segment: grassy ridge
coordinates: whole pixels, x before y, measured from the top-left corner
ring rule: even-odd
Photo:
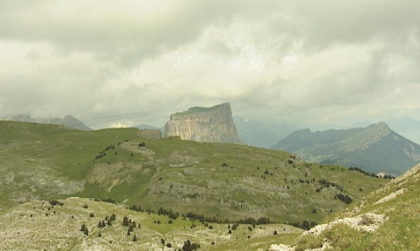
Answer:
[[[95,198],[111,198],[119,202],[137,205],[155,210],[161,207],[184,213],[191,212],[223,220],[237,220],[250,217],[254,218],[267,217],[276,222],[302,222],[303,220],[320,222],[326,217],[346,206],[342,201],[333,198],[339,192],[357,200],[388,181],[370,177],[339,166],[309,164],[288,153],[234,144],[202,143],[181,140],[176,137],[152,141],[139,137],[136,129],[109,129],[94,131],[80,131],[68,129],[60,126],[17,122],[0,122],[0,147],[3,165],[0,174],[4,177],[0,189],[4,195],[2,206],[6,207],[9,201],[19,202],[31,199],[42,199],[63,198],[74,195]],[[322,186],[319,180],[325,180],[337,186]],[[145,146],[138,145],[145,142]]]

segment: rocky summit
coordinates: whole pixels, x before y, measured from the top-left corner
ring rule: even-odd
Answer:
[[[165,126],[165,136],[179,136],[184,140],[189,140],[201,142],[211,142],[234,143],[240,143],[234,121],[233,122],[231,107],[229,103],[224,103],[210,108],[198,107],[193,107],[183,112],[170,115],[170,121],[167,122]]]

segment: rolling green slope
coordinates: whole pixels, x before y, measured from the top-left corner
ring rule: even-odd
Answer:
[[[0,202],[3,209],[19,203],[35,199],[53,199],[74,196],[94,198],[111,198],[117,202],[139,206],[145,209],[157,210],[162,207],[184,214],[190,212],[218,221],[268,217],[271,221],[292,223],[317,222],[347,206],[335,196],[340,193],[351,198],[355,201],[389,181],[367,176],[340,166],[309,164],[286,152],[262,149],[235,144],[201,143],[189,141],[183,141],[175,137],[152,141],[137,136],[138,129],[110,129],[94,131],[80,131],[68,129],[60,126],[17,122],[0,122],[0,191],[2,195]]]
[[[303,250],[320,247],[327,244],[332,250],[418,250],[420,243],[420,188],[418,185],[420,181],[420,165],[417,165],[396,179],[374,192],[370,194],[360,201],[347,208],[333,217],[326,221],[330,227],[325,229],[319,234],[314,234],[304,235],[298,239],[296,247],[295,245],[296,250]],[[340,224],[335,223],[341,220]]]

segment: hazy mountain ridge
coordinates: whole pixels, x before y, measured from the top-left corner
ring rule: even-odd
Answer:
[[[321,132],[312,132],[308,129],[296,131],[280,141],[272,148],[293,152],[297,154],[307,161],[322,163],[335,163],[349,166],[356,166],[361,167],[367,171],[376,173],[385,171],[390,174],[399,175],[411,167],[420,162],[420,146],[412,142],[391,130],[388,125],[382,122],[377,124],[371,125],[365,128],[360,128],[341,130],[329,130]]]
[[[7,116],[3,119],[7,121],[14,121],[31,122],[47,124],[53,124],[66,126],[66,127],[80,130],[84,131],[88,131],[93,130],[82,123],[80,120],[71,115],[67,115],[62,118],[55,117],[49,118],[32,117],[30,114],[21,114],[19,115]]]

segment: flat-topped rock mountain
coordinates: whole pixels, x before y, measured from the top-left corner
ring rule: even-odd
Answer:
[[[396,133],[386,123],[382,122],[363,128],[358,128],[343,130],[330,130],[319,132],[313,132],[308,129],[299,130],[294,132],[279,142],[272,148],[296,153],[306,161],[327,164],[338,164],[360,167],[369,172],[385,172],[389,174],[399,175],[406,171],[413,166],[420,162],[420,145],[413,142]]]
[[[231,107],[229,103],[224,103],[210,108],[200,107],[192,107],[186,111],[170,115],[170,120],[165,125],[165,136],[179,136],[184,140],[189,140],[201,142],[211,142],[234,143],[240,143],[235,124],[232,117]]]

